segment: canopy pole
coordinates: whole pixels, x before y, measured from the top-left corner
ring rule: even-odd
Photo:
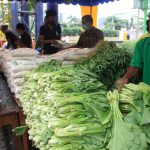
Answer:
[[[35,29],[36,37],[38,37],[40,28],[41,25],[42,27],[43,21],[43,3],[39,1],[39,2],[36,3],[36,10],[35,23]]]
[[[16,30],[16,26],[18,23],[19,22],[18,17],[18,2],[15,0],[12,2],[11,3],[11,20],[12,24],[11,22],[12,26],[12,29],[15,30]]]
[[[144,27],[143,32],[146,33],[147,31],[146,26],[147,28],[146,23],[147,19],[148,7],[148,0],[144,0]]]
[[[82,16],[87,15],[91,15],[93,18],[93,26],[97,27],[97,21],[98,17],[97,19],[98,13],[98,6],[80,6],[81,10]]]
[[[54,2],[56,3],[47,2],[47,10],[52,9],[50,10],[54,10],[57,14],[56,19],[58,23],[58,3]]]
[[[22,13],[21,15],[24,23],[26,27],[27,32],[29,32],[29,18],[28,13]],[[21,11],[28,11],[27,6],[27,2],[24,0],[23,2],[22,0]]]

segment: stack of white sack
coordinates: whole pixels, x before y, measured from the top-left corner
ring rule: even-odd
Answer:
[[[18,48],[20,49],[12,50],[1,50],[0,53],[0,59],[1,69],[4,73],[7,79],[8,85],[13,93],[14,93],[17,98],[19,98],[19,96],[22,86],[24,83],[23,76],[24,74],[38,66],[39,64],[47,60],[48,62],[48,58],[46,58],[46,60],[42,58],[40,58],[39,54],[34,50],[33,49],[25,48]]]
[[[61,51],[54,55],[52,56],[54,57],[58,58],[57,57],[63,58],[62,65],[70,65],[74,64],[82,58],[86,58],[91,56],[96,52],[96,48],[82,48],[84,49],[78,48],[72,48],[68,49]]]
[[[89,49],[85,48],[84,49],[74,48],[63,50],[55,54],[51,55],[39,55],[35,50],[27,48],[18,48],[20,49],[12,50],[0,50],[0,60],[1,68],[5,75],[7,79],[8,85],[14,94],[16,98],[19,98],[20,96],[22,85],[24,84],[24,80],[23,77],[25,73],[32,70],[37,67],[40,63],[51,61],[49,60],[54,59],[58,61],[63,65],[70,65],[74,64],[79,60],[82,58],[86,58],[90,56],[97,50],[94,48]]]

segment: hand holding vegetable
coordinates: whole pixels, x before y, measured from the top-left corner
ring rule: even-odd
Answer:
[[[127,71],[123,77],[121,79],[117,80],[116,85],[116,87],[119,89],[117,90],[121,90],[123,88],[124,84],[127,84],[131,78],[138,74],[139,73],[139,69],[131,66],[127,69]]]
[[[58,43],[57,40],[49,40],[51,44],[57,44]]]
[[[116,88],[120,91],[124,86],[124,85],[128,83],[128,79],[123,77],[123,78],[120,79],[116,81]]]

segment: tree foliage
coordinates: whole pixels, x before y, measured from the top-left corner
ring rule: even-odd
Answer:
[[[60,16],[60,22],[62,29],[62,35],[65,36],[75,36],[80,34],[81,32],[81,20],[78,18],[74,16],[70,16],[64,21]]]
[[[101,30],[103,31],[105,37],[118,37],[119,35],[119,31],[117,30],[105,29]]]
[[[32,1],[28,1],[27,4],[28,11],[35,11],[36,4],[36,0],[30,0]]]
[[[0,20],[1,24],[7,24],[10,28],[11,24],[11,6],[10,2],[5,2],[5,4],[2,0],[0,3]]]
[[[105,19],[107,20],[104,22],[104,26],[102,30],[103,30],[105,36],[108,37],[118,37],[119,35],[119,29],[120,31],[122,27],[123,28],[129,29],[129,24],[128,20],[124,19],[120,19],[120,18],[115,16],[111,16]]]
[[[129,24],[128,20],[124,19],[121,19],[115,16],[111,16],[107,18],[104,24],[104,28],[108,29],[112,29],[119,30],[122,28],[127,28],[128,29],[129,28]]]

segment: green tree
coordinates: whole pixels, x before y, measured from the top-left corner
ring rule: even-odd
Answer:
[[[67,23],[70,23],[68,24],[74,26],[72,25],[77,26],[79,25],[80,27],[81,23],[81,20],[78,18],[74,16],[69,16],[67,19]]]
[[[65,36],[75,36],[80,34],[81,32],[81,20],[78,18],[74,16],[70,16],[64,21],[61,15],[60,16],[60,22],[62,29],[62,35]]]
[[[120,19],[120,18],[115,16],[111,16],[105,19],[107,20],[104,22],[104,26],[102,30],[103,30],[105,36],[108,37],[118,37],[119,35],[119,30],[120,32],[121,28],[125,28],[129,29],[129,24],[128,20],[124,19]]]
[[[0,4],[0,20],[1,24],[8,24],[9,28],[11,25],[11,6],[10,2],[5,2],[1,1]]]
[[[31,1],[27,1],[28,12],[29,11],[35,11],[36,4],[36,0],[29,0]]]
[[[129,28],[129,24],[128,20],[124,19],[120,19],[120,18],[115,16],[111,16],[107,18],[104,24],[104,28],[107,29],[119,30],[123,27],[127,28],[128,29]]]
[[[105,29],[101,30],[103,31],[105,37],[118,37],[119,35],[119,31],[117,30]]]

